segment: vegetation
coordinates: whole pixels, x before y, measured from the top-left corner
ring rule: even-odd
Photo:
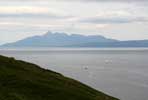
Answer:
[[[62,75],[58,73],[48,70],[43,69],[38,66],[34,64],[29,63],[22,61],[16,60],[13,58],[9,58],[1,56],[0,57],[0,100],[119,100],[103,93],[95,90],[75,80],[65,77]]]

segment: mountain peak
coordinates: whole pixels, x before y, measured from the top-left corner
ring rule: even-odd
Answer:
[[[68,34],[61,32],[55,32],[50,31],[46,32],[43,36],[45,37],[52,36],[55,35],[53,36],[57,35],[62,36],[62,35],[67,36]]]
[[[51,31],[47,31],[43,36],[47,36],[53,34],[55,34]]]

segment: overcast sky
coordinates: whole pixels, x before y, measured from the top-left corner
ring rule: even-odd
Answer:
[[[148,0],[0,0],[0,44],[8,42],[16,41],[29,36],[45,34],[47,31],[64,32],[70,34],[74,33],[88,35],[96,34],[105,36],[111,38],[122,40],[148,39]]]

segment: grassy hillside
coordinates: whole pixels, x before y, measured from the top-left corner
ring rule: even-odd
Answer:
[[[62,75],[58,73],[43,69],[36,65],[22,61],[19,61],[12,58],[8,58],[6,57],[0,56],[0,100],[118,100],[114,98],[106,95],[91,88],[75,80],[65,77]]]

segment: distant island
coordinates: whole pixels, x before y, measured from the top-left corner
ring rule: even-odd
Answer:
[[[107,95],[103,93],[93,89],[75,80],[65,77],[62,75],[58,73],[48,70],[43,69],[38,66],[37,65],[22,61],[18,60],[13,59],[15,58],[10,58],[2,56],[0,56],[0,100],[119,100],[115,98]]]
[[[67,35],[69,34],[56,32],[55,33],[48,31],[47,33],[41,36],[35,36],[26,38],[22,40],[17,41],[12,43],[8,43],[1,46],[2,47],[148,47],[148,40],[135,40],[123,41],[112,39],[107,38],[99,35],[90,35],[88,36],[76,34]]]

